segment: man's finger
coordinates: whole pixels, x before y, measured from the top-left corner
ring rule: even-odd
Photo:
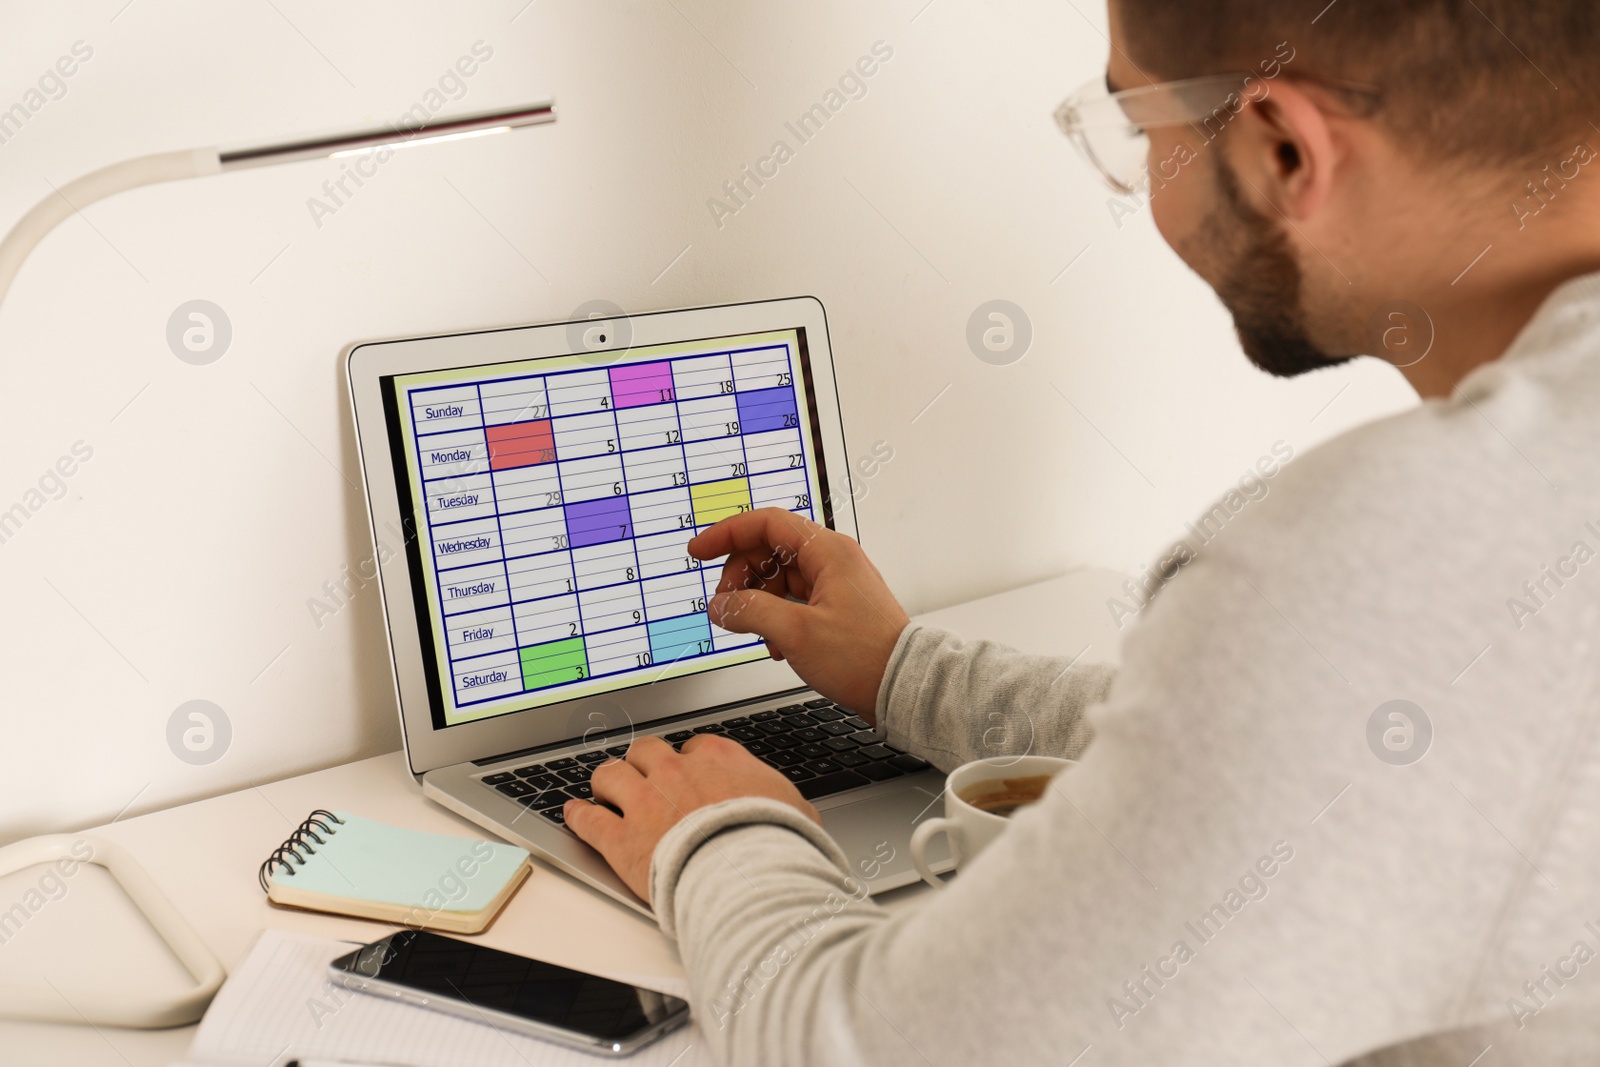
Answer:
[[[609,858],[614,848],[619,844],[623,829],[622,818],[601,805],[585,800],[572,799],[565,803],[563,813],[567,826],[581,839]]]
[[[807,518],[778,508],[765,508],[724,518],[688,542],[688,552],[703,561],[733,554],[771,555],[781,566],[797,565],[808,582],[813,582],[824,564],[837,556],[840,548],[839,536]]]
[[[638,768],[621,759],[612,759],[600,764],[591,775],[591,785],[595,799],[609,803],[621,809],[624,814],[630,811],[638,790],[643,784],[643,779]]]
[[[671,745],[656,736],[645,736],[634,739],[627,754],[626,761],[636,772],[647,777],[654,770],[659,769],[662,763],[678,755]]]
[[[740,589],[757,589],[780,596],[795,596],[801,599],[809,599],[811,586],[792,559],[787,567],[772,553],[733,554],[727,558],[717,584],[717,592],[728,592]]]
[[[755,633],[782,646],[798,646],[797,632],[804,623],[804,612],[813,609],[759,590],[740,590],[715,596],[708,607],[710,620],[726,630],[737,633]]]
[[[727,558],[719,577],[717,591],[729,591],[740,588],[767,588],[782,575],[782,569],[770,566],[763,572],[758,571],[757,565],[763,557],[743,554],[734,554]]]
[[[714,753],[721,748],[727,758],[753,758],[742,745],[728,737],[713,733],[697,734],[683,743],[682,750],[683,755],[687,756],[705,749],[711,749]]]

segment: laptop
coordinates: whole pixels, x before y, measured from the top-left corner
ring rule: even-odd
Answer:
[[[815,693],[757,637],[722,630],[706,614],[722,565],[689,556],[686,541],[723,517],[776,506],[857,537],[850,475],[823,306],[807,297],[634,315],[608,307],[605,318],[357,344],[347,350],[348,374],[407,761],[426,796],[634,910],[651,911],[562,820],[567,798],[591,799],[590,773],[642,735],[658,736],[679,748],[698,732],[728,735],[784,775],[815,805],[869,892],[916,882],[908,847],[913,828],[937,809],[944,776],[921,760],[888,746],[857,713]],[[935,871],[952,867],[949,851],[932,850]]]

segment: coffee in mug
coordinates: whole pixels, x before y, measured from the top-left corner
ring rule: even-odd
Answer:
[[[1009,818],[1019,808],[1036,801],[1044,795],[1051,779],[1049,774],[986,780],[957,793],[961,800],[984,812]]]
[[[972,860],[1009,826],[1009,817],[1018,810],[1043,798],[1053,777],[1072,765],[1073,761],[1053,757],[1025,755],[984,759],[965,764],[948,774],[944,792],[944,816],[922,820],[913,833],[909,848],[914,866],[928,883],[937,887],[945,884],[927,864],[926,849],[933,835],[946,834],[959,864]]]

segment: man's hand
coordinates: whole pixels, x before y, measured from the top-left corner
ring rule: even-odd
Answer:
[[[621,816],[599,804],[578,800],[568,801],[563,812],[570,830],[600,852],[625,883],[644,900],[650,901],[650,863],[658,842],[677,822],[695,810],[729,799],[748,796],[771,797],[790,805],[820,824],[820,815],[779,772],[760,761],[732,739],[704,733],[685,741],[681,755],[659,737],[644,737],[633,741],[625,760],[610,760],[598,766],[590,779],[595,798],[619,809]]]
[[[807,684],[873,722],[877,695],[891,653],[909,618],[856,541],[799,515],[772,507],[725,518],[689,541],[688,551],[701,560],[729,556],[716,595],[708,607],[711,619],[728,631],[760,634],[774,659],[786,659]]]

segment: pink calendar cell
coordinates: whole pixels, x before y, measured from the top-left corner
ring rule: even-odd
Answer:
[[[675,399],[671,366],[668,361],[614,367],[609,370],[614,408],[621,409],[652,404],[671,402]]]

